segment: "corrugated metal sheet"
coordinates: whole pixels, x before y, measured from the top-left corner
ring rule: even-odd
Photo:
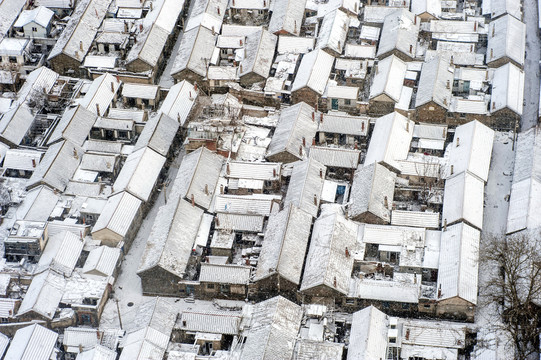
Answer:
[[[323,115],[323,121],[320,122],[318,131],[327,133],[342,134],[357,136],[366,136],[368,131],[370,118],[363,116],[354,116],[333,114],[332,112]]]
[[[236,231],[258,232],[262,231],[264,222],[264,216],[260,215],[235,214],[218,212],[216,215],[217,219],[216,229],[224,229]]]
[[[260,215],[267,216],[271,213],[273,206],[276,206],[280,202],[281,198],[279,195],[263,195],[254,194],[250,195],[217,195],[214,199],[214,212],[226,212],[238,214]]]
[[[233,315],[227,312],[202,311],[200,312],[185,311],[181,313],[180,318],[181,329],[187,331],[231,335],[238,335],[241,318],[239,315]]]
[[[345,149],[340,148],[320,147],[312,146],[310,149],[310,158],[314,159],[318,161],[324,165],[330,167],[343,168],[356,169],[359,164],[361,150]]]
[[[207,282],[225,284],[233,284],[246,285],[249,281],[251,269],[250,267],[226,264],[222,265],[206,263],[202,263],[200,272],[199,281],[202,282]]]
[[[429,212],[409,211],[393,210],[391,216],[391,224],[394,225],[426,228],[439,229],[439,224],[440,212]]]

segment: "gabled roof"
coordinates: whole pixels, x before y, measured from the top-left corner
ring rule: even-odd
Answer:
[[[103,276],[112,276],[116,268],[120,255],[121,250],[118,248],[114,248],[107,246],[100,246],[90,251],[90,252],[83,267],[83,273],[90,273],[94,274],[97,273]]]
[[[179,36],[181,36],[180,45],[171,69],[171,74],[172,76],[184,70],[189,70],[202,77],[205,77],[207,73],[207,69],[214,51],[216,38],[212,31],[202,26],[197,26],[190,30],[186,31]]]
[[[54,14],[53,11],[43,6],[39,6],[31,10],[23,10],[14,24],[13,27],[22,27],[32,22],[33,22],[43,27],[47,27],[49,24]]]
[[[524,65],[526,33],[526,25],[512,16],[508,15],[505,15],[489,23],[487,52],[486,61],[489,64],[501,58],[507,57],[515,62],[520,66]]]
[[[389,321],[387,315],[373,306],[369,306],[353,314],[349,343],[348,355],[347,360],[366,360],[383,359],[386,357],[387,343],[387,334]]]
[[[245,331],[246,340],[240,356],[241,360],[263,359],[267,360],[274,359],[291,359],[293,355],[296,340],[301,323],[302,317],[302,310],[300,306],[280,296],[278,296],[259,303],[253,306],[252,316],[249,331]]]
[[[129,51],[126,57],[126,65],[129,69],[130,63],[131,63],[137,60],[143,61],[152,68],[156,67],[161,56],[164,50],[165,45],[169,36],[169,32],[154,23],[153,25],[144,28],[142,32],[138,34],[137,41]]]
[[[396,49],[411,58],[415,58],[417,47],[417,43],[420,25],[420,21],[416,19],[416,15],[410,12],[406,9],[400,9],[386,16],[383,25],[377,55],[378,57],[386,54]]]
[[[4,1],[0,2],[0,41],[9,34],[8,33],[16,19],[19,15],[22,9],[26,6],[27,2],[26,0],[12,0],[8,1]]]
[[[476,227],[482,230],[483,218],[484,181],[466,171],[444,181],[445,183],[442,216],[442,222],[450,224],[463,220]]]
[[[399,160],[405,160],[408,154],[413,134],[414,122],[396,112],[394,112],[377,119],[370,141],[368,149],[365,157],[364,166],[377,162],[382,162],[395,169],[400,170]]]
[[[508,14],[520,20],[522,19],[521,3],[513,0],[484,0],[482,3],[482,15],[489,15],[493,19],[494,19],[502,15]]]
[[[60,233],[50,237],[44,250],[41,256],[35,271],[40,272],[49,268],[62,275],[66,276],[70,276],[75,267],[83,249],[84,241],[78,236],[71,232],[64,231]]]
[[[293,205],[287,205],[283,210],[270,216],[267,225],[264,240],[256,270],[254,281],[259,281],[275,273],[297,285],[300,283],[302,268],[309,238],[312,221],[312,216],[303,210]]]
[[[11,109],[0,117],[0,137],[11,144],[18,145],[22,142],[26,135],[29,131],[34,121],[34,116],[26,104],[20,104],[20,105]]]
[[[178,121],[182,125],[185,123],[191,111],[198,96],[198,91],[196,91],[193,85],[187,81],[181,81],[171,87],[159,110],[161,112]]]
[[[334,51],[339,54],[341,54],[344,48],[349,28],[350,18],[346,13],[339,9],[328,13],[323,18],[317,39],[316,48],[326,49],[326,48]]]
[[[224,284],[246,285],[249,284],[251,268],[246,266],[230,264],[219,264],[201,263],[199,282],[208,282]]]
[[[288,188],[284,202],[285,205],[292,204],[302,209],[314,217],[317,217],[324,182],[327,169],[324,165],[315,159],[310,158],[308,159],[294,163]]]
[[[447,230],[442,232],[437,288],[441,295],[436,298],[439,301],[455,297],[461,298],[475,305],[477,301],[479,254],[480,231],[464,223],[460,223],[455,225],[447,227]]]
[[[508,63],[494,70],[492,82],[492,88],[490,112],[493,113],[502,109],[507,108],[519,115],[522,115],[523,110],[524,92],[524,83],[525,79],[524,75],[524,71],[519,68],[512,63]]]
[[[291,93],[306,87],[321,95],[323,94],[334,62],[335,58],[321,49],[316,49],[304,55],[302,59],[295,77],[291,90]]]
[[[241,77],[253,72],[265,78],[268,77],[272,64],[277,42],[277,37],[273,34],[263,29],[262,31],[250,34],[246,37],[245,56],[243,60],[241,61],[239,75]]]
[[[145,124],[145,126],[138,139],[134,149],[136,151],[144,147],[148,147],[155,151],[166,158],[175,138],[180,125],[177,121],[163,113],[159,113],[148,120]]]
[[[288,33],[299,37],[304,15],[306,0],[278,0],[273,3],[272,14],[268,28],[271,33]]]
[[[318,286],[324,285],[343,294],[348,294],[350,285],[351,273],[353,269],[353,255],[357,245],[357,236],[358,224],[346,219],[340,210],[331,209],[323,213],[314,223],[311,240],[304,271],[300,291],[306,291]]]
[[[122,82],[112,75],[107,73],[100,76],[94,80],[84,97],[80,102],[80,104],[93,113],[99,116],[105,116],[110,105],[119,89]],[[98,111],[98,106],[99,108],[99,114]]]
[[[63,276],[58,274],[51,270],[48,270],[40,274],[34,276],[25,296],[17,313],[17,317],[21,317],[30,312],[34,312],[50,320],[54,317],[55,313],[64,293],[66,281]]]
[[[415,108],[426,104],[432,101],[446,109],[448,109],[451,103],[452,92],[454,77],[454,65],[451,65],[450,60],[447,56],[439,55],[424,63],[422,69],[415,101]]]
[[[92,230],[93,234],[101,230],[105,230],[106,229],[115,233],[122,237],[126,236],[131,225],[137,214],[142,203],[142,201],[126,191],[110,196]]]
[[[407,69],[407,64],[394,55],[391,55],[378,62],[376,66],[376,74],[373,79],[370,89],[369,99],[373,99],[383,94],[389,97],[393,102],[399,102]]]
[[[53,355],[58,335],[57,333],[38,324],[34,324],[17,330],[9,348],[3,359],[10,360],[49,360]]]
[[[73,108],[69,108],[65,111],[48,141],[49,145],[63,138],[81,147],[89,135],[91,129],[97,118],[94,112],[87,110],[83,105],[79,105]]]
[[[429,14],[437,18],[441,16],[442,8],[441,4],[441,0],[411,0],[411,12],[417,15]]]

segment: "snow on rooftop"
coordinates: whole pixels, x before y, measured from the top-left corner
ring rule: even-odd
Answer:
[[[348,355],[347,360],[363,360],[382,359],[386,357],[387,341],[387,333],[389,321],[387,315],[373,306],[369,306],[353,314],[349,342]]]
[[[31,10],[23,10],[16,21],[13,26],[16,27],[22,27],[32,22],[33,22],[43,27],[47,27],[49,24],[54,14],[53,11],[43,6],[39,6]]]
[[[451,178],[448,178],[445,183],[442,216],[442,222],[450,224],[459,221],[465,221],[482,230],[483,217],[484,181],[466,171],[461,173]]]
[[[317,217],[324,182],[327,169],[323,164],[316,160],[310,158],[308,159],[294,163],[288,189],[284,201],[284,205],[292,204],[301,208],[313,216]]]
[[[306,4],[306,0],[276,0],[273,2],[272,13],[268,28],[271,33],[288,33],[299,37]]]
[[[9,348],[5,355],[4,359],[9,360],[48,360],[55,355],[55,347],[58,336],[57,332],[48,329],[38,324],[34,324],[18,329],[16,332],[12,340]]]
[[[526,25],[514,17],[509,15],[505,15],[489,23],[487,52],[486,59],[487,64],[506,57],[517,63],[520,67],[524,65],[524,61],[526,45]]]
[[[524,96],[524,83],[525,79],[524,75],[524,71],[519,68],[512,63],[508,63],[496,69],[493,74],[490,112],[493,113],[503,109],[507,108],[522,116]]]
[[[168,93],[161,106],[159,111],[178,121],[182,125],[186,122],[198,96],[198,93],[192,84],[187,81],[181,81],[170,88]]]
[[[382,60],[379,61],[376,66],[376,74],[373,79],[370,89],[370,99],[375,100],[391,101],[398,102],[400,99],[405,76],[406,75],[407,67],[406,63],[394,55],[391,55]]]
[[[336,10],[325,15],[320,27],[316,45],[316,49],[328,49],[340,54],[341,54],[345,44],[349,28],[350,18],[346,13],[339,9]]]
[[[410,58],[414,58],[417,50],[417,44],[420,22],[414,14],[405,9],[401,9],[386,16],[384,22],[381,34],[377,55],[379,57],[384,56],[395,49],[401,52]]]
[[[307,87],[319,94],[322,95],[325,89],[335,58],[331,55],[320,49],[316,49],[304,55],[302,59],[295,77],[291,90],[292,92]]]
[[[435,57],[429,61],[425,62],[422,69],[417,92],[415,107],[418,107],[427,104],[431,101],[446,109],[448,109],[451,103],[452,92],[454,76],[454,66],[450,64],[450,59],[446,56],[441,55]]]

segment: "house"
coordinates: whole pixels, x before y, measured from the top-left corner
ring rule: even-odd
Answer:
[[[39,6],[31,10],[23,10],[16,21],[13,25],[14,28],[22,29],[25,38],[45,38],[49,37],[51,28],[51,23],[54,13],[53,11],[43,6]]]
[[[159,109],[159,111],[176,120],[183,126],[188,119],[197,99],[198,95],[197,87],[186,81],[181,81],[171,87]]]
[[[56,344],[58,336],[57,333],[38,324],[34,324],[19,329],[17,330],[9,348],[5,355],[4,359],[15,360],[31,359],[36,360],[51,360],[56,359],[59,352],[56,348]]]
[[[130,154],[127,158],[113,186],[115,192],[118,193],[125,191],[137,197],[144,202],[149,201],[160,178],[166,158],[156,152],[148,147],[144,147]]]
[[[395,104],[399,103],[401,97],[404,80],[406,75],[407,67],[406,63],[394,55],[391,55],[380,61],[372,68],[375,73],[370,89],[369,99],[370,103],[369,112],[376,115],[384,115],[394,110]]]
[[[468,172],[462,172],[446,180],[445,183],[442,216],[442,220],[444,224],[451,224],[463,221],[479,229],[482,229],[483,220],[484,192],[484,181]]]
[[[24,201],[17,209],[17,218],[19,219],[33,221],[39,221],[44,222],[48,220],[52,212],[61,198],[59,193],[57,193],[47,186],[39,186],[29,191],[28,191]]]
[[[53,144],[62,140],[62,139],[67,140],[78,146],[82,146],[88,137],[91,130],[98,117],[95,113],[87,109],[81,105],[77,105],[76,107],[67,109],[62,116],[49,139],[47,144]]]
[[[139,84],[131,83],[127,83],[123,85],[122,92],[122,97],[125,104],[131,107],[136,106],[142,109],[150,108],[152,109],[156,108],[157,105],[160,100],[160,87],[156,85]]]
[[[271,18],[268,26],[269,31],[277,35],[290,35],[299,36],[303,21],[306,3],[306,0],[277,0],[273,5]]]
[[[105,116],[109,108],[116,100],[118,91],[122,83],[118,78],[108,73],[100,76],[93,81],[90,87],[80,103],[80,105],[84,107],[88,110],[99,116]]]
[[[379,163],[373,163],[369,165],[360,166],[354,174],[352,186],[350,194],[350,202],[348,208],[348,217],[356,221],[371,223],[382,224],[389,223],[394,194],[394,188],[396,180],[396,174]]]
[[[339,113],[327,112],[320,120],[318,131],[318,144],[329,143],[336,145],[341,145],[354,146],[355,143],[360,144],[362,138],[366,137],[369,129],[369,118],[364,116],[351,116]]]
[[[65,352],[67,358],[75,360],[76,355],[94,348],[100,344],[100,333],[98,329],[95,329],[83,327],[69,327],[64,330],[64,336],[62,341],[63,349]]]
[[[454,67],[447,56],[439,55],[424,63],[422,69],[419,81],[415,102],[415,106],[418,120],[424,122],[441,123],[450,107],[454,80]]]
[[[34,121],[34,116],[29,107],[24,103],[22,103],[3,114],[0,118],[0,141],[11,147],[17,146],[21,144],[31,144],[32,140],[30,134]]]
[[[12,27],[12,26],[23,9],[27,4],[27,0],[12,0],[10,1],[3,1],[0,5],[0,12],[3,16],[0,26],[0,41],[5,38],[9,37],[9,33]]]
[[[17,262],[23,259],[33,263],[38,261],[45,247],[49,237],[47,222],[23,220],[16,220],[8,235],[4,240],[4,252],[7,260],[13,262]]]
[[[400,9],[386,16],[384,21],[378,48],[377,57],[382,59],[392,54],[404,61],[410,61],[416,57],[417,45],[418,35],[419,37],[420,22],[417,18],[417,16],[406,9]]]
[[[440,0],[411,0],[411,12],[419,17],[424,22],[439,18],[442,14],[442,5]]]
[[[216,34],[220,32],[228,4],[228,0],[196,0],[191,4],[184,30],[186,32],[198,26],[202,26]]]
[[[168,203],[160,208],[147,243],[147,247],[143,256],[137,273],[141,279],[144,295],[167,295],[171,296],[190,295],[194,289],[181,283],[189,271],[188,267],[194,265],[191,256],[195,239],[197,235],[203,213],[203,210],[182,199],[172,197]]]
[[[243,329],[246,340],[240,354],[240,360],[265,359],[287,359],[292,358],[296,341],[302,318],[302,310],[300,306],[280,296],[277,296],[254,305],[248,328]]]
[[[510,62],[494,70],[492,82],[492,92],[490,100],[490,116],[493,126],[500,128],[514,129],[518,124],[522,116],[524,97],[524,71]]]
[[[5,71],[16,71],[21,75],[25,75],[29,72],[29,68],[35,69],[38,66],[42,65],[42,59],[38,56],[36,57],[40,60],[33,60],[34,54],[32,54],[34,49],[34,44],[31,39],[9,38],[5,38],[0,41],[0,66]]]
[[[96,345],[96,346],[89,350],[81,352],[80,355],[77,355],[78,360],[115,360],[118,354],[114,351],[104,346],[100,345]]]
[[[8,149],[5,154],[3,166],[4,169],[3,176],[11,177],[30,178],[35,169],[39,163],[43,153],[41,152],[28,149]]]
[[[185,199],[206,210],[210,208],[221,171],[223,163],[223,157],[212,152],[205,147],[201,147],[184,157],[178,172],[175,182],[178,186],[180,197]]]
[[[111,0],[83,0],[78,3],[67,24],[48,56],[48,61],[55,72],[63,74],[82,74],[79,68],[83,63],[84,59],[91,47],[98,30],[107,13]]]
[[[27,190],[40,185],[47,185],[52,188],[60,191],[64,191],[67,185],[69,180],[75,172],[80,163],[83,152],[83,150],[69,141],[62,141],[50,146],[39,164],[36,168],[29,180],[26,186]]]
[[[347,360],[354,360],[386,359],[387,354],[387,340],[389,320],[387,315],[373,306],[369,306],[353,314],[349,342],[348,355]]]
[[[115,119],[104,117],[98,117],[95,122],[90,132],[90,138],[95,139],[111,141],[116,141],[130,143],[136,136],[136,132],[135,121],[128,119]]]
[[[291,92],[293,103],[297,103],[303,101],[315,107],[317,105],[319,97],[323,95],[335,58],[331,55],[321,49],[317,49],[305,54],[304,54],[301,61],[293,83],[291,88]]]
[[[314,50],[315,44],[315,39],[306,37],[298,37],[294,36],[280,35],[278,38],[278,43],[277,50],[278,54],[304,54]]]
[[[540,201],[541,197],[537,196],[541,188],[541,181],[539,163],[539,157],[541,154],[541,142],[539,136],[539,127],[535,127],[527,131],[518,134],[517,138],[515,159],[512,184],[509,202],[509,209],[507,217],[507,234],[513,233],[527,229],[536,229],[541,226],[540,219],[536,214],[541,205]]]
[[[330,169],[334,173],[340,173],[340,171],[348,171],[344,169],[356,169],[360,161],[361,151],[356,149],[349,149],[329,147],[312,146],[310,149],[310,159],[314,159]]]
[[[400,169],[398,161],[406,159],[409,152],[411,141],[413,136],[414,122],[396,112],[377,118],[364,161],[365,166],[376,162],[380,162],[385,166],[391,170],[399,173]]]
[[[510,15],[505,15],[489,23],[488,34],[488,40],[486,58],[486,64],[490,67],[499,67],[510,61],[521,69],[524,65],[525,49],[526,25],[521,21]]]
[[[83,274],[97,275],[105,277],[109,277],[111,276],[116,277],[117,266],[119,262],[121,254],[120,249],[102,245],[90,251],[82,269]]]
[[[68,277],[72,274],[83,250],[84,240],[72,232],[63,231],[50,237],[37,265],[34,272],[37,273],[50,269],[61,275]]]
[[[364,89],[368,68],[368,59],[360,59],[338,58],[335,63],[335,70],[340,79],[345,80],[345,85],[349,87],[357,87],[361,90]],[[347,44],[345,52],[346,56],[351,55],[357,56],[356,52],[350,51],[353,45]],[[363,47],[360,44],[359,47]]]
[[[327,205],[331,207],[323,210],[321,215],[314,223],[310,245],[307,256],[300,290],[303,294],[312,298],[327,297],[332,298],[344,296],[349,293],[350,280],[353,269],[353,255],[356,250],[358,225],[347,219],[339,208],[332,208],[333,205]]]
[[[288,188],[284,202],[284,205],[292,204],[301,208],[315,218],[318,214],[320,201],[326,173],[327,169],[323,164],[316,160],[309,158],[309,159],[297,162],[293,164],[293,168],[290,179]]]
[[[333,56],[340,57],[344,49],[349,28],[350,18],[347,13],[339,9],[328,13],[323,17],[316,44],[316,49],[322,49],[328,52]]]
[[[522,13],[521,4],[510,0],[488,0],[482,2],[482,13],[485,17],[489,16],[492,21],[496,19],[503,15],[509,14],[519,20],[522,20]]]
[[[357,101],[359,94],[359,88],[351,86],[327,86],[326,93],[322,96],[327,98],[327,108],[329,109],[347,112],[350,113],[358,113]]]
[[[271,141],[268,147],[266,156],[268,160],[278,162],[289,163],[306,157],[308,149],[314,140],[318,125],[316,121],[316,113],[313,107],[303,102],[282,110],[280,114],[280,118]]]
[[[94,239],[101,240],[104,245],[115,247],[123,241],[129,243],[135,236],[139,227],[142,216],[142,208],[141,210],[142,201],[138,198],[123,190],[123,192],[110,196],[92,230],[92,236]]]
[[[142,132],[141,133],[134,148],[134,152],[144,147],[147,147],[153,150],[162,156],[169,157],[173,148],[180,125],[177,121],[168,116],[163,113],[160,113],[152,117],[146,122]]]
[[[48,270],[33,277],[32,281],[16,315],[19,321],[42,320],[49,324],[55,316],[58,307],[64,293],[66,279],[52,270]]]
[[[72,12],[75,6],[70,0],[35,0],[35,6],[42,6],[52,10],[59,18],[63,18],[67,15]]]
[[[275,191],[280,187],[281,173],[281,163],[259,162],[251,162],[231,161],[226,164],[226,177],[228,180],[227,188],[229,193],[241,195],[252,192],[257,193],[261,193],[265,190]]]
[[[450,317],[457,319],[472,321],[477,303],[478,281],[480,231],[464,223],[458,223],[443,230],[442,234],[437,286],[437,305],[436,314],[442,316]]]
[[[251,268],[246,266],[227,264],[219,264],[201,263],[199,279],[201,296],[208,299],[221,298],[231,299],[236,298],[242,300],[246,299],[248,286],[250,280]]]
[[[251,85],[257,82],[265,81],[269,75],[270,70],[273,62],[277,41],[277,36],[265,30],[260,30],[262,31],[250,34],[246,38],[246,44],[244,49],[245,53],[244,59],[240,62],[239,69],[239,73],[240,83],[245,86]]]
[[[207,76],[207,70],[215,48],[216,38],[214,32],[202,26],[197,26],[190,30],[186,30],[181,36],[181,42],[171,69],[171,76],[178,82],[184,80],[194,83],[198,82],[201,84],[203,79]]]
[[[233,214],[268,216],[277,211],[280,207],[281,195],[260,194],[242,195],[227,195],[216,194],[211,207],[209,210],[211,212]]]
[[[260,19],[266,19],[268,16],[270,4],[270,0],[260,0],[256,1],[246,0],[234,0],[229,3],[228,9],[230,17],[238,18],[242,19],[250,17],[255,20]]]
[[[258,295],[267,294],[276,292],[290,297],[295,294],[301,281],[301,277],[304,260],[304,256],[306,252],[312,223],[312,216],[308,213],[294,205],[286,205],[283,210],[270,216],[267,224],[266,231],[254,278],[258,291]]]

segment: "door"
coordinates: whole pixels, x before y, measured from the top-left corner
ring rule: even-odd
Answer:
[[[332,105],[332,109],[334,110],[338,110],[338,99],[332,99],[331,101]]]

